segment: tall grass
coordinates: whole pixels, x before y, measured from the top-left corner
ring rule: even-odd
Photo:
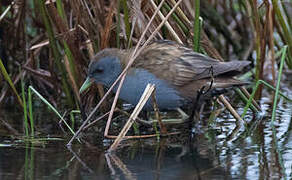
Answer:
[[[27,105],[26,100],[25,85],[23,78],[21,80],[21,85],[23,105],[24,116],[24,120],[25,134],[27,138],[29,136],[29,132],[28,125],[29,125],[28,118]],[[33,133],[33,130],[32,131]]]
[[[23,107],[23,103],[21,98],[18,92],[17,91],[15,86],[6,70],[6,68],[5,68],[1,58],[0,59],[0,66],[1,72],[5,80],[6,80],[13,91],[18,101],[19,105]]]
[[[156,7],[150,4],[154,1],[130,1],[120,0],[108,2],[104,0],[98,1],[59,1],[53,2],[41,0],[29,2],[34,4],[28,7],[38,17],[42,19],[31,19],[33,28],[37,29],[38,34],[42,37],[35,42],[32,41],[32,37],[28,36],[32,45],[37,45],[48,38],[49,42],[49,46],[45,45],[41,45],[37,48],[30,51],[28,60],[22,58],[21,64],[25,64],[34,71],[38,70],[36,65],[43,62],[42,58],[44,50],[48,50],[49,66],[43,68],[51,74],[51,79],[42,79],[41,83],[48,83],[44,81],[55,81],[60,78],[62,89],[58,88],[53,88],[54,93],[51,95],[55,98],[61,97],[59,93],[64,93],[69,106],[76,108],[80,102],[79,94],[75,89],[79,89],[83,79],[86,75],[86,69],[88,62],[88,55],[89,51],[88,46],[83,46],[87,43],[91,44],[95,53],[101,48],[111,47],[126,48],[131,44],[135,44],[151,15],[154,11]],[[199,30],[207,31],[208,37],[212,40],[215,47],[221,47],[216,50],[227,58],[233,56],[231,49],[237,50],[238,49],[247,50],[250,45],[254,43],[254,49],[246,53],[246,57],[256,51],[256,80],[262,79],[263,67],[264,60],[267,52],[274,48],[267,46],[270,39],[267,39],[269,31],[274,32],[276,50],[281,43],[288,45],[286,64],[291,68],[291,37],[289,33],[291,30],[291,19],[288,15],[286,8],[276,0],[271,3],[267,1],[261,6],[256,1],[234,2],[223,1],[213,2],[194,0],[186,0],[179,7],[168,21],[170,26],[166,29],[166,38],[180,41],[189,44],[193,44],[194,51],[199,51],[199,46],[202,46],[209,55],[218,54],[206,41]],[[174,0],[167,0],[163,6],[166,11],[160,11],[162,15],[169,11],[175,2]],[[17,15],[7,16],[7,10],[1,16],[8,22],[12,22]],[[25,78],[37,79],[37,74],[30,72]],[[151,32],[157,25],[157,18],[149,30]],[[270,8],[273,12],[271,18],[267,18],[267,13]],[[280,21],[275,21],[271,27],[267,25],[275,18]],[[204,20],[203,27],[200,26],[200,15]],[[162,29],[158,34],[156,38],[161,37]],[[150,32],[147,32],[145,39],[149,37]],[[221,8],[223,12],[215,12]],[[60,86],[53,82],[53,86]],[[11,44],[9,48],[17,45]],[[230,34],[236,34],[236,36],[230,36]],[[235,19],[240,16],[242,19]],[[189,30],[194,28],[194,32]],[[15,42],[20,41],[15,38]],[[254,35],[254,38],[248,38]],[[268,51],[264,51],[266,47]],[[238,54],[239,58],[242,54]]]

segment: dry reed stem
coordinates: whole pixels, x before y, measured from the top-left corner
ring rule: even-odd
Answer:
[[[108,151],[110,152],[116,149],[122,140],[125,136],[128,131],[135,121],[140,112],[148,100],[155,89],[155,85],[151,84],[148,84],[145,89],[139,101],[131,115],[121,131],[120,132],[118,136],[115,140],[113,144],[110,147]]]
[[[233,116],[235,119],[239,120],[243,121],[242,120],[240,116],[235,110],[232,106],[226,99],[223,95],[220,95],[219,98],[222,103],[223,103]]]
[[[167,130],[166,127],[162,121],[162,119],[160,115],[158,105],[157,106],[156,93],[154,89],[154,92],[152,94],[152,99],[153,107],[155,114],[156,117],[158,121],[159,127],[160,125],[161,134],[163,135],[167,134]]]
[[[127,139],[135,139],[150,138],[157,137],[157,134],[150,134],[148,135],[142,135],[130,136],[126,136],[125,135],[124,140]],[[166,136],[176,135],[181,133],[179,132],[170,132],[172,133],[168,133],[164,134],[164,138]],[[107,138],[111,139],[115,139],[119,136],[109,135],[108,135]]]
[[[116,166],[117,167],[119,168],[124,175],[125,179],[131,180],[135,180],[136,179],[136,175],[131,172],[127,167],[126,164],[125,164],[121,161],[119,157],[114,154],[109,154],[109,156],[111,160]]]
[[[268,22],[269,26],[268,30],[269,28],[269,45],[270,49],[269,52],[271,53],[272,67],[272,84],[275,88],[276,82],[275,84],[276,80],[275,63],[276,63],[275,61],[275,57],[274,42],[274,35],[273,37],[274,32],[273,17],[273,6],[271,5],[269,5]]]
[[[15,3],[13,0],[11,3],[1,15],[0,18],[0,22],[1,22],[3,18],[4,18],[11,8]]]
[[[19,136],[17,135],[22,135],[20,133],[7,122],[3,119],[1,117],[0,120],[2,122],[2,126],[3,124],[9,131],[13,133],[13,134]]]
[[[112,175],[115,175],[116,173],[115,169],[114,168],[111,163],[111,159],[110,158],[111,154],[107,153],[103,154],[105,155],[105,160],[106,158],[107,165]]]
[[[50,45],[49,44],[49,40],[44,40],[46,41],[43,41],[39,43],[32,46],[31,47],[29,50],[32,50],[40,48],[44,46]]]
[[[248,99],[250,98],[250,94],[249,93],[246,89],[247,88],[241,87],[240,88],[240,89]],[[261,108],[257,102],[253,99],[252,100],[253,105],[257,108],[257,110],[261,111]]]
[[[113,19],[115,3],[116,3],[115,0],[113,0],[110,5],[110,9],[107,16],[106,21],[105,27],[102,30],[103,37],[102,35],[101,38],[101,49],[103,49],[109,46],[109,42],[110,32],[111,28],[110,28],[112,25],[112,21]]]
[[[87,124],[83,129],[86,130],[87,129],[102,119],[108,115],[109,115],[110,111],[108,111],[108,112],[99,117],[95,120]]]
[[[75,84],[75,80],[74,78],[71,69],[70,71],[70,66],[69,61],[67,56],[65,54],[64,58],[66,71],[68,72],[68,74],[69,78],[72,84],[72,87],[75,95],[79,103],[80,101],[81,103],[80,99],[79,88],[78,89],[76,82]]]
[[[173,28],[171,27],[170,23],[166,20],[165,24],[163,24],[167,27],[171,34],[177,42],[181,43],[182,45],[182,42],[179,37],[175,32]],[[162,21],[165,19],[164,15],[159,11],[158,10],[158,14]],[[154,8],[157,9],[157,7],[153,0],[150,0],[151,3]]]

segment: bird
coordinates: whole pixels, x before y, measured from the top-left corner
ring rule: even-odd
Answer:
[[[156,88],[156,99],[159,110],[172,110],[189,105],[196,97],[202,88],[209,87],[210,91],[205,96],[207,100],[213,96],[212,92],[221,92],[221,90],[232,87],[246,85],[247,83],[234,78],[235,75],[242,72],[243,68],[249,65],[250,61],[236,61],[222,62],[202,54],[196,52],[184,45],[170,40],[156,40],[147,45],[141,52],[128,70],[122,87],[119,96],[119,98],[135,106],[138,102],[144,90],[148,83],[154,84]],[[97,53],[90,62],[88,68],[88,75],[80,90],[81,93],[89,86],[90,82],[94,82],[102,84],[109,89],[130,61],[130,56],[133,52],[134,48],[125,50],[113,48],[106,48]],[[152,103],[150,98],[142,109],[148,111],[153,110]],[[114,86],[113,91],[116,92],[118,85]]]

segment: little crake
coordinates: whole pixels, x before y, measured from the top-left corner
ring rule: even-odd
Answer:
[[[210,93],[213,90],[243,85],[247,83],[232,78],[234,75],[240,73],[243,68],[250,63],[247,61],[239,61],[221,62],[201,54],[193,52],[192,50],[180,44],[171,41],[161,40],[152,43],[145,48],[140,54],[129,69],[120,93],[120,98],[129,103],[135,105],[137,104],[147,84],[151,83],[156,85],[156,96],[159,109],[163,110],[174,109],[185,105],[191,102],[196,96],[198,91],[204,86],[209,87],[212,80],[211,78],[213,72],[214,80]],[[113,49],[105,49],[99,52],[90,62],[88,72],[88,78],[81,89],[83,90],[86,86],[89,79],[94,79],[96,83],[100,83],[109,88],[117,78],[126,66],[129,61],[129,57],[134,49],[125,50]],[[152,106],[149,99],[144,108],[146,110],[151,110]],[[115,93],[118,85],[116,85],[113,90]]]

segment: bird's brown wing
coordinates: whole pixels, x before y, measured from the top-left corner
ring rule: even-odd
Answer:
[[[211,58],[198,53],[193,52],[192,50],[180,44],[176,43],[172,41],[167,41],[163,40],[154,42],[147,46],[136,59],[132,67],[148,69],[147,70],[154,74],[159,78],[164,79],[176,86],[182,86],[187,84],[192,81],[200,79],[207,78],[212,76],[211,68],[212,66],[213,75],[215,76],[231,71],[241,70],[240,69],[250,63],[245,61],[241,62],[242,61],[220,62]]]

